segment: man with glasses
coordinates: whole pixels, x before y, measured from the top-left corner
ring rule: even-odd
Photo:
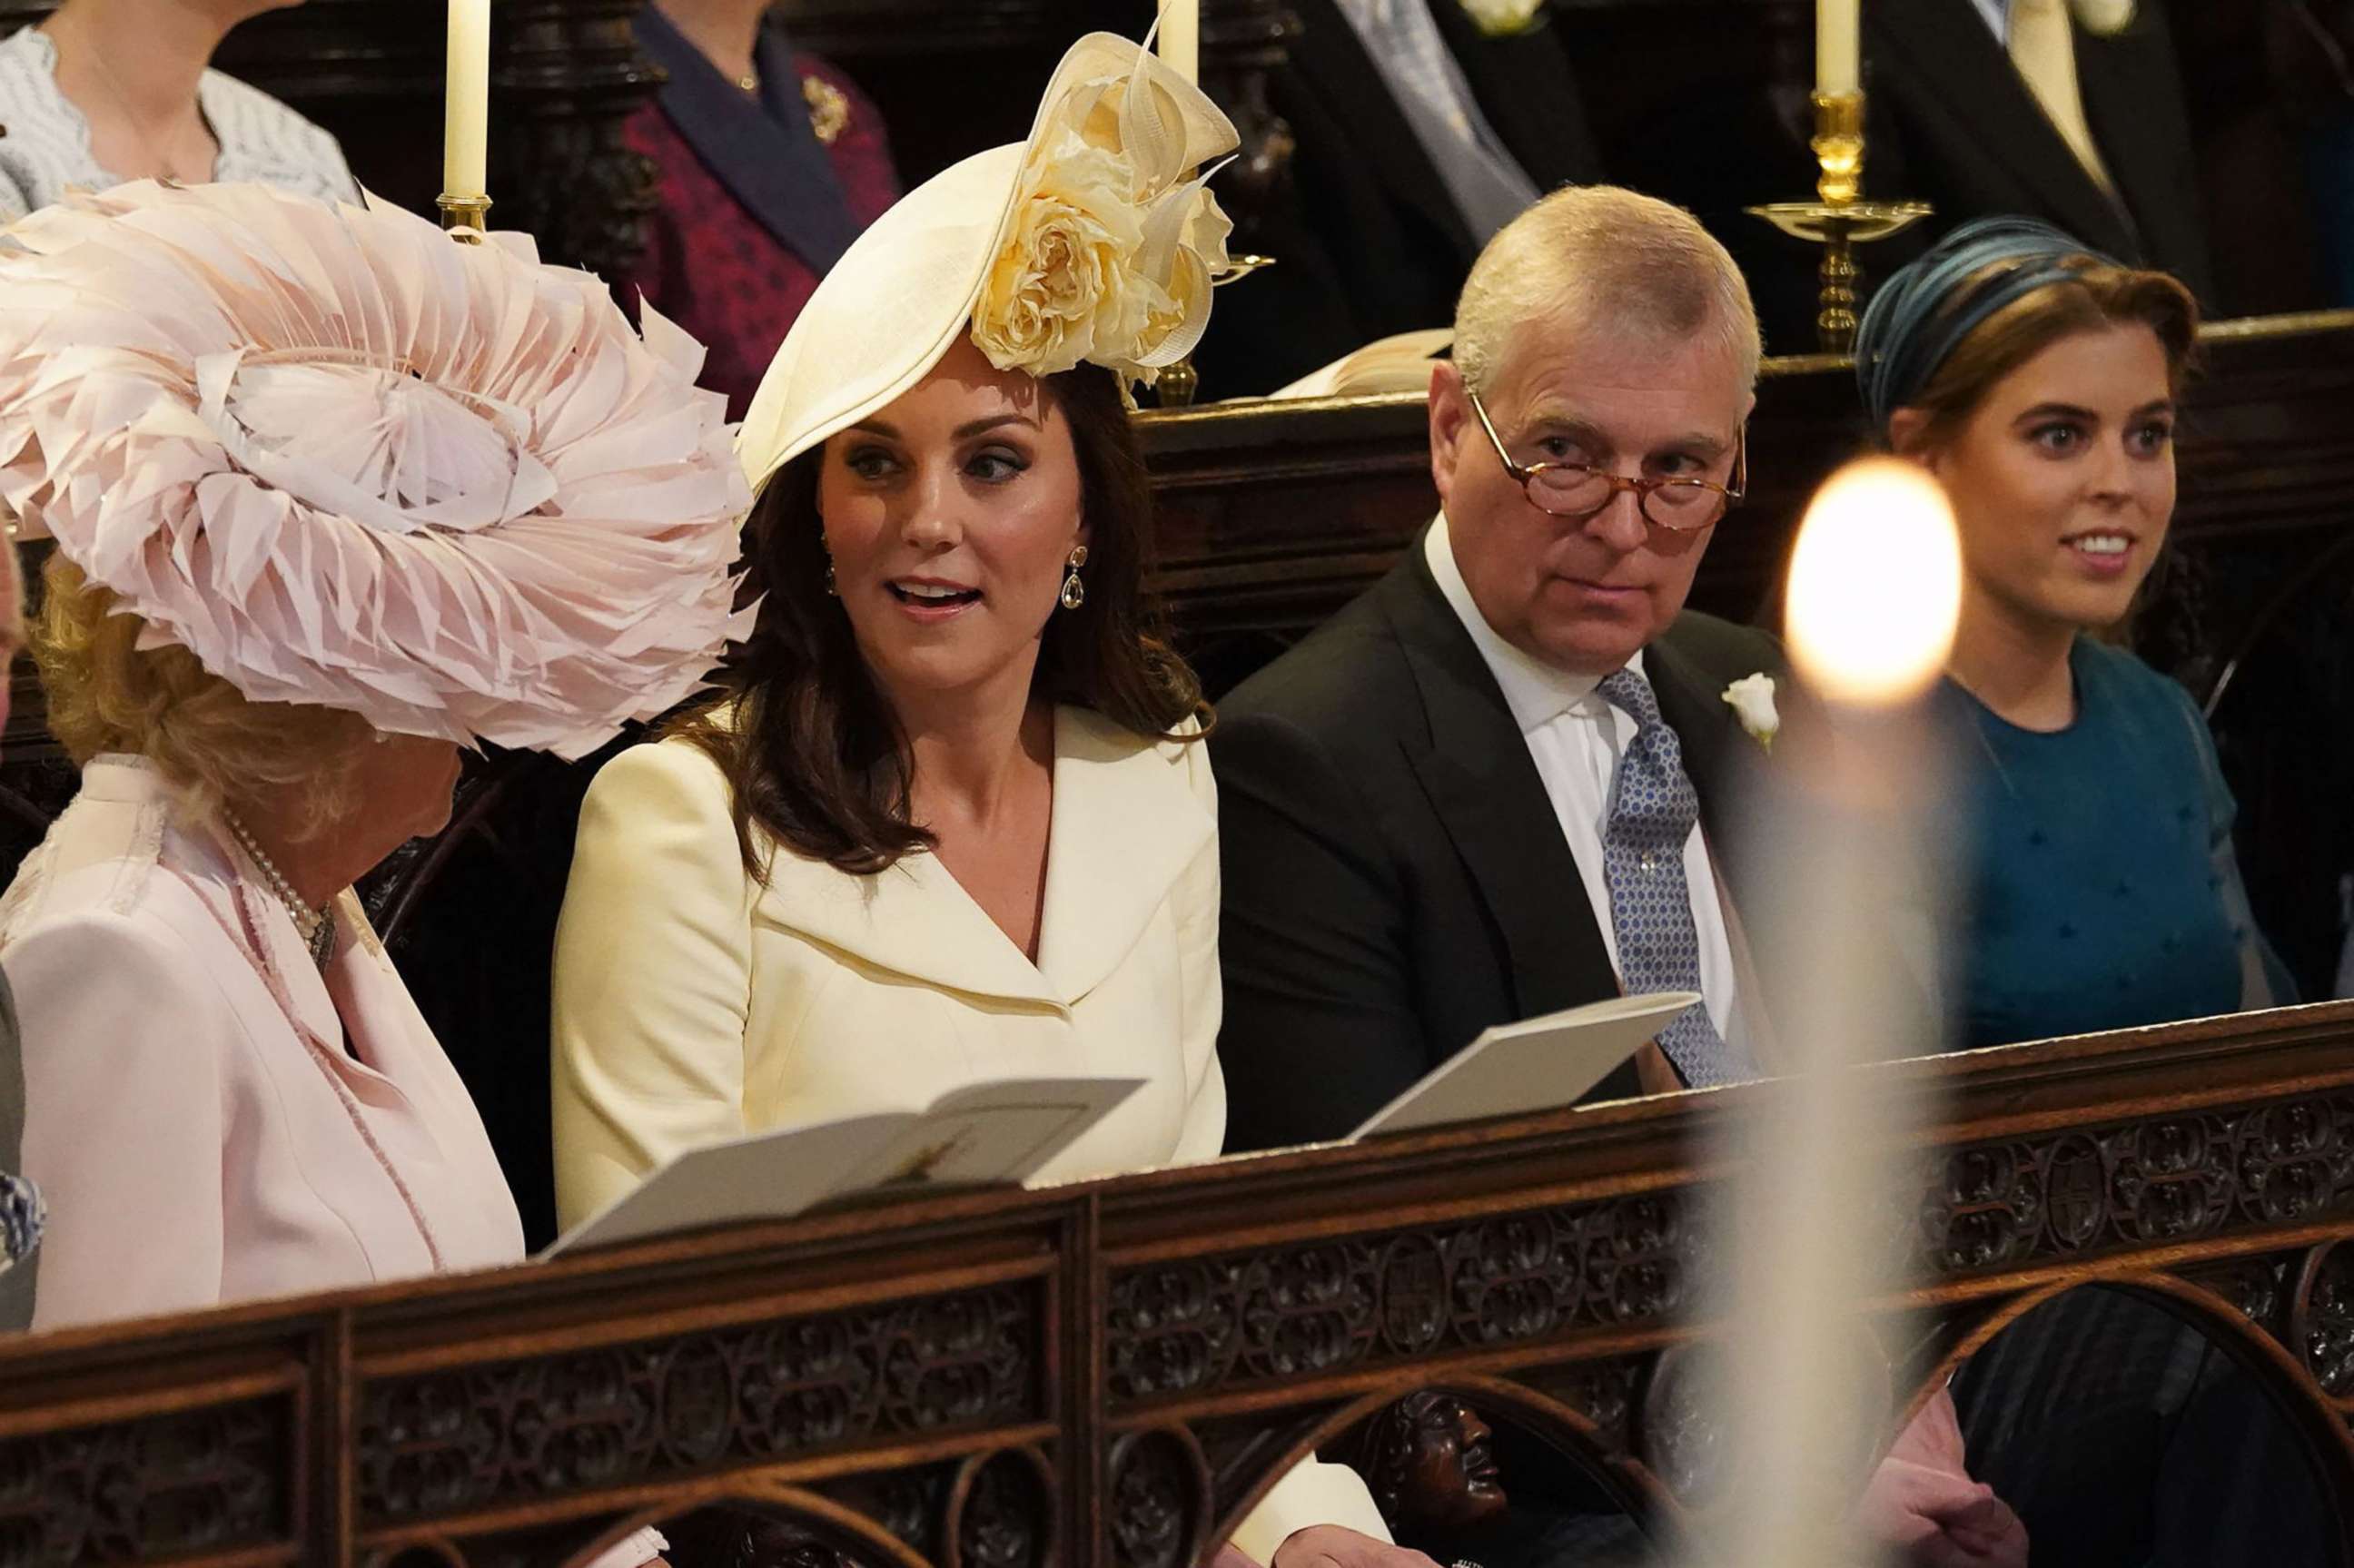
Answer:
[[[1220,1053],[1230,1097],[1230,1151],[1341,1136],[1491,1026],[1628,991],[1691,989],[1705,998],[1596,1092],[1608,1097],[1753,1077],[1761,1023],[1735,918],[1739,869],[1723,857],[1762,751],[1724,694],[1734,681],[1782,671],[1779,648],[1766,634],[1682,609],[1701,557],[1747,481],[1744,433],[1761,349],[1749,292],[1729,255],[1681,209],[1614,187],[1570,187],[1542,200],[1496,236],[1473,270],[1458,309],[1455,362],[1437,368],[1430,395],[1431,464],[1443,509],[1405,560],[1372,591],[1222,702],[1212,748],[1223,805],[1225,1019]]]

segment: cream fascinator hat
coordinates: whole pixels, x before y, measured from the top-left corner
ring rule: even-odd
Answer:
[[[817,289],[774,357],[738,434],[737,455],[756,488],[788,461],[898,398],[921,381],[966,332],[997,368],[1045,377],[1090,362],[1147,385],[1196,345],[1208,321],[1212,281],[1225,270],[1228,221],[1206,188],[1204,165],[1239,145],[1235,127],[1204,94],[1134,42],[1099,32],[1081,38],[1056,69],[1026,143],[998,147],[959,163],[906,196],[856,240]]]
[[[144,622],[148,645],[179,644],[252,700],[320,705],[358,714],[377,730],[586,755],[631,720],[653,718],[697,688],[737,628],[731,573],[748,493],[729,451],[723,397],[695,388],[702,348],[649,309],[640,338],[593,276],[542,264],[524,236],[459,245],[429,222],[390,207],[331,207],[257,185],[172,186],[144,182],[69,198],[15,223],[0,238],[0,501]]]

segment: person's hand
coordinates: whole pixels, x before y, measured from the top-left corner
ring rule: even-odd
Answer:
[[[2027,1568],[2029,1538],[2020,1519],[1987,1486],[1945,1469],[1893,1456],[1875,1471],[1858,1510],[1859,1523],[1876,1542],[1895,1552],[1907,1568]]]
[[[1260,1564],[1230,1543],[1221,1547],[1208,1564],[1208,1568],[1261,1568]]]
[[[1438,1568],[1432,1559],[1420,1552],[1402,1548],[1341,1526],[1319,1524],[1292,1533],[1277,1551],[1271,1568]]]

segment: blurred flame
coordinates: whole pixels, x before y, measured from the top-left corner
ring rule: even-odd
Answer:
[[[1933,476],[1916,464],[1881,456],[1850,462],[1825,482],[1808,510],[1792,558],[1786,599],[1786,633],[1796,666],[1810,683],[1829,700],[1864,706],[1897,705],[1919,695],[1941,672],[1952,649],[1960,604],[1961,562],[1952,505]]]

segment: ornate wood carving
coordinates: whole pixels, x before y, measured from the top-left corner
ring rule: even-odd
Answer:
[[[369,1525],[499,1507],[538,1497],[705,1473],[884,1438],[1009,1423],[1036,1414],[1038,1302],[1025,1290],[1001,1287],[828,1316],[747,1324],[685,1339],[664,1339],[367,1382],[360,1396],[357,1508]]]
[[[1632,1325],[1669,1314],[1681,1305],[1688,1262],[1682,1199],[1666,1193],[1586,1206],[1525,1211],[1435,1230],[1418,1228],[1114,1272],[1107,1298],[1111,1395],[1116,1407],[1164,1395],[1237,1387],[1463,1350],[1536,1340],[1581,1328]]]
[[[1286,1462],[1416,1385],[1476,1389],[1596,1461],[1627,1499],[1708,1494],[1715,1461],[1678,1371],[1716,1336],[1689,1291],[1706,1192],[1696,1154],[1767,1086],[1633,1103],[1044,1191],[917,1195],[775,1225],[646,1244],[543,1266],[0,1344],[0,1565],[120,1562],[193,1552],[259,1563],[539,1564],[568,1559],[649,1512],[742,1510],[767,1563],[1013,1568],[1089,1560],[1161,1568],[1195,1560]],[[2068,1284],[2111,1279],[2232,1316],[2285,1345],[2274,1369],[2309,1440],[2354,1414],[2353,1003],[1897,1065],[1892,1086],[1937,1091],[1893,1213],[1914,1228],[1922,1267],[1903,1302],[1863,1303],[1862,1347],[1884,1326],[1904,1375],[1887,1404],[1894,1412],[1963,1338]],[[2313,1450],[2340,1507],[2354,1507],[2354,1436]]]
[[[1207,1543],[1212,1487],[1205,1457],[1190,1433],[1180,1428],[1150,1428],[1126,1435],[1113,1443],[1107,1462],[1111,1561],[1121,1568],[1188,1568]]]
[[[2354,1098],[2316,1096],[2216,1113],[2167,1116],[2100,1129],[2075,1130],[2036,1140],[1969,1146],[1950,1154],[1923,1208],[1921,1238],[1926,1266],[1947,1276],[2007,1268],[2044,1256],[2083,1256],[2212,1236],[2243,1224],[2286,1226],[2354,1211]]]
[[[0,1568],[44,1568],[61,1563],[127,1563],[178,1555],[264,1547],[285,1541],[292,1524],[295,1495],[289,1486],[299,1420],[292,1399],[282,1393],[0,1439]]]

